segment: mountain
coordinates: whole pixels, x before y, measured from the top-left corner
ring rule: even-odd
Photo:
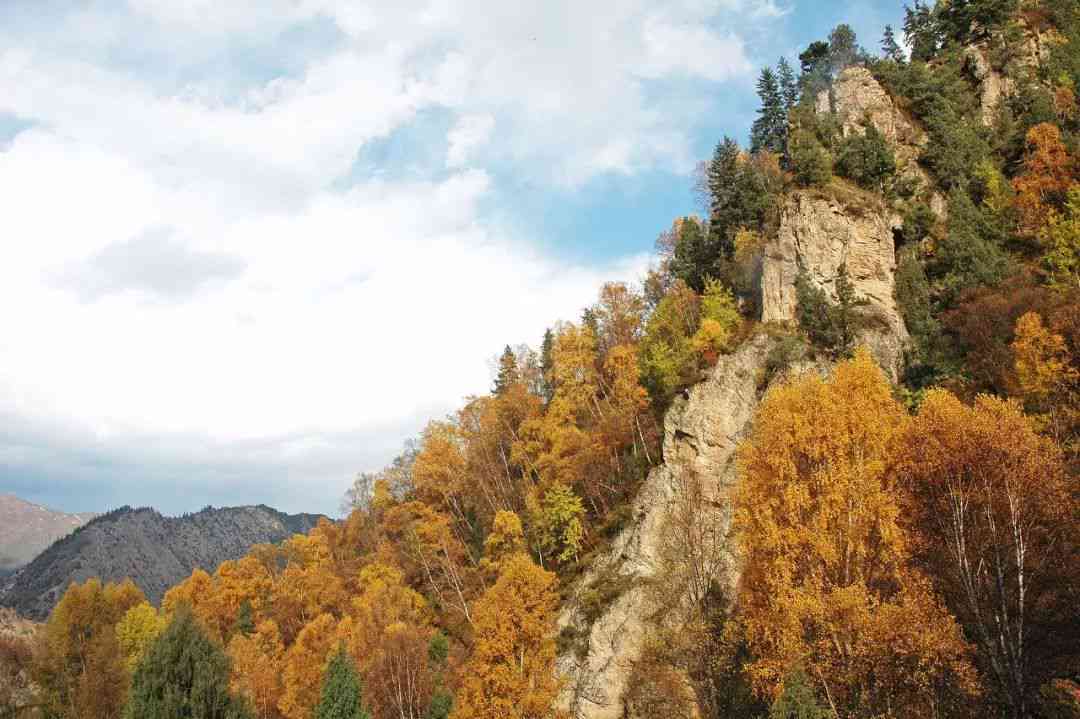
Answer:
[[[227,508],[206,508],[196,513],[177,517],[167,517],[152,509],[123,507],[94,519],[54,544],[0,584],[0,605],[13,608],[25,617],[40,620],[46,617],[71,582],[97,577],[105,581],[119,581],[130,577],[153,604],[158,604],[167,589],[183,580],[197,567],[211,572],[224,561],[238,559],[254,544],[279,542],[295,534],[309,532],[322,517],[314,514],[285,514],[263,505]]]
[[[66,513],[28,502],[10,494],[2,494],[0,498],[0,577],[7,575],[31,560],[55,541],[65,536],[95,517],[96,513]]]

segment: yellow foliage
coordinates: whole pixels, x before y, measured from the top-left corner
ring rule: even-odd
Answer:
[[[149,603],[144,601],[128,610],[117,624],[116,629],[117,638],[128,670],[133,673],[146,650],[167,625],[167,620],[153,607]]]
[[[555,575],[537,566],[525,555],[519,554],[508,561],[497,581],[478,601],[475,608],[475,630],[473,651],[462,673],[462,684],[455,703],[451,719],[548,719],[559,686],[555,674],[554,612],[557,601]]]
[[[864,348],[852,360],[839,364],[827,381],[812,373],[770,390],[759,409],[750,438],[739,448],[740,479],[735,497],[737,538],[745,558],[741,598],[746,636],[756,657],[748,672],[759,691],[775,695],[785,676],[801,664],[833,701],[865,716],[891,709],[915,717],[940,700],[932,691],[944,677],[958,677],[959,692],[970,690],[963,644],[949,614],[936,605],[921,579],[909,572],[907,539],[899,524],[900,498],[887,473],[891,453],[910,419],[892,396],[888,382]],[[899,688],[876,685],[874,679],[876,668],[907,661],[904,652],[914,652],[909,661],[928,669],[931,676],[903,695],[902,711],[897,706]],[[921,648],[913,634],[929,632],[944,638],[941,644]],[[920,622],[892,626],[890,617],[909,616],[917,612]],[[895,631],[891,644],[882,646],[873,636]]]
[[[240,634],[234,636],[227,647],[232,669],[230,686],[233,691],[247,698],[255,712],[257,719],[269,719],[276,716],[283,689],[281,667],[285,651],[277,625],[271,619],[259,623],[251,637]]]
[[[331,614],[321,614],[305,625],[284,657],[282,676],[283,692],[277,705],[285,719],[308,719],[319,698],[322,677],[331,651],[336,647],[337,634],[336,629],[337,622]]]

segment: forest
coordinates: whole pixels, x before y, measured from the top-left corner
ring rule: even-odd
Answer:
[[[76,719],[239,718],[266,719],[542,719],[568,716],[559,661],[579,640],[558,618],[569,601],[597,616],[632,577],[578,589],[591,563],[635,520],[632,500],[652,469],[664,462],[664,412],[723,358],[760,335],[770,342],[753,426],[739,447],[729,530],[719,537],[699,531],[700,495],[675,517],[649,590],[678,617],[657,624],[632,667],[624,716],[665,718],[1080,717],[1080,104],[1080,4],[1072,0],[952,0],[906,7],[903,28],[885,28],[879,47],[869,52],[846,24],[758,77],[760,106],[748,147],[723,137],[696,177],[704,214],[679,218],[657,239],[657,260],[639,286],[609,282],[577,321],[554,324],[536,347],[505,347],[491,391],[428,425],[385,470],[359,475],[344,499],[345,518],[184,579],[153,607],[133,584],[74,583],[34,636],[0,639],[0,716]],[[795,325],[762,322],[757,266],[794,191],[899,214],[895,298],[909,336],[900,373],[893,378],[858,340],[870,318],[841,266],[833,295],[799,276]],[[866,69],[926,137],[910,161],[877,129],[847,133],[829,105],[837,79],[853,68]],[[989,117],[973,86],[970,50],[979,47],[1013,83]],[[1036,62],[1030,62],[1031,37],[1041,38]]]

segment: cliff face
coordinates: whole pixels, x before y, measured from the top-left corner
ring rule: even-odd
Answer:
[[[842,200],[816,191],[800,191],[791,194],[782,204],[778,234],[766,244],[762,269],[762,322],[795,322],[796,301],[795,279],[803,271],[812,284],[822,288],[832,300],[836,301],[836,279],[841,265],[845,266],[857,296],[868,302],[861,312],[864,320],[858,339],[869,346],[878,361],[895,379],[900,370],[907,333],[894,298],[896,255],[894,232],[901,224],[900,218],[875,198],[852,193],[856,202]]]
[[[72,581],[81,582],[91,577],[116,582],[130,577],[152,603],[158,604],[167,589],[184,579],[197,567],[212,572],[222,561],[239,559],[254,544],[280,542],[296,533],[305,533],[316,525],[321,516],[305,514],[288,515],[264,506],[203,509],[198,513],[181,517],[166,517],[151,509],[123,509],[101,516],[54,544],[0,585],[0,605],[14,608],[23,616],[38,620],[45,619]]]
[[[575,636],[577,641],[560,655],[559,669],[567,681],[561,704],[575,716],[591,719],[618,719],[625,716],[623,698],[634,659],[638,658],[659,610],[648,583],[656,575],[665,526],[692,474],[702,478],[703,506],[697,520],[720,536],[727,533],[730,517],[728,496],[736,476],[734,451],[748,429],[759,398],[758,384],[772,340],[761,334],[730,355],[722,357],[706,380],[690,388],[684,396],[677,397],[665,417],[664,462],[652,470],[634,502],[632,521],[578,583],[574,598],[565,604],[558,623],[564,637]],[[586,593],[613,580],[627,587],[589,623]]]
[[[629,523],[576,584],[559,617],[560,641],[559,669],[566,682],[560,705],[581,719],[621,719],[636,716],[623,699],[651,630],[678,619],[678,597],[688,591],[664,572],[671,562],[671,535],[686,505],[686,495],[700,487],[701,499],[693,507],[694,534],[710,542],[714,576],[733,591],[738,577],[738,563],[730,544],[731,493],[737,478],[735,450],[749,432],[755,411],[766,389],[770,351],[777,342],[763,331],[717,362],[707,378],[675,399],[664,419],[663,463],[652,470],[635,499]],[[838,268],[844,263],[857,295],[868,302],[860,310],[865,319],[858,340],[868,345],[881,365],[896,378],[908,336],[893,296],[895,260],[894,232],[901,220],[877,198],[842,184],[823,191],[794,191],[782,202],[778,232],[765,246],[761,264],[761,305],[763,322],[794,325],[796,305],[794,282],[801,272],[834,299]],[[827,361],[792,366],[789,371],[826,371]],[[661,585],[666,601],[653,589]]]

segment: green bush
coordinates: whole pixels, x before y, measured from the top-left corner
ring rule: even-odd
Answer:
[[[885,139],[874,126],[870,125],[863,134],[854,134],[841,141],[835,165],[838,174],[851,180],[865,189],[883,192],[888,182],[895,174],[897,167],[894,153]]]
[[[793,135],[791,153],[792,168],[797,182],[804,187],[819,187],[828,184],[832,176],[832,158],[818,139],[804,130],[800,130]]]
[[[831,351],[840,356],[847,356],[851,351],[859,319],[856,308],[867,303],[865,299],[856,297],[853,286],[848,277],[845,264],[840,265],[836,280],[837,303],[831,302],[824,290],[812,284],[804,273],[800,273],[795,282],[797,305],[796,315],[799,324],[813,344]]]

